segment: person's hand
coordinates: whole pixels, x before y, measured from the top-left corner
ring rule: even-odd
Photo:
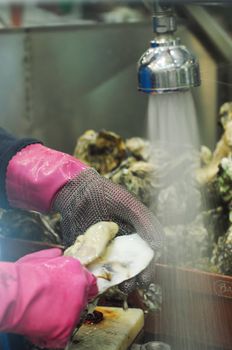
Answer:
[[[76,177],[68,182],[58,193],[53,204],[53,208],[61,213],[62,217],[62,222],[61,222],[65,246],[69,246],[74,243],[76,236],[86,231],[88,227],[100,221],[115,221],[119,226],[122,234],[126,234],[133,231],[138,233],[153,249],[156,255],[160,249],[164,236],[161,226],[156,218],[148,209],[131,194],[122,187],[101,176],[92,168],[88,168]],[[143,285],[150,283],[154,266],[152,265],[136,278],[123,283],[123,291],[128,292],[135,288],[136,282]]]
[[[27,337],[34,343],[42,347],[61,348],[65,347],[74,329],[78,324],[82,312],[89,300],[94,298],[98,293],[95,277],[82,266],[79,261],[71,257],[63,256],[61,249],[49,249],[28,255],[19,260],[15,263],[3,263],[6,268],[0,268],[0,279],[4,279],[8,285],[6,293],[1,293],[1,303],[7,306],[1,318],[0,327],[0,331],[22,334]]]
[[[141,203],[132,195],[122,187],[99,175],[96,171],[72,156],[51,149],[39,144],[31,144],[20,151],[11,159],[7,168],[6,179],[6,190],[8,202],[11,207],[17,207],[25,209],[47,212],[52,209],[61,213],[64,242],[66,246],[73,244],[77,235],[84,233],[88,227],[100,221],[113,221],[118,224],[122,233],[126,234],[133,231],[137,232],[155,250],[155,257],[160,249],[164,236],[161,226],[153,214]],[[152,265],[142,274],[138,277],[137,282],[144,284],[148,284],[151,279],[152,269]],[[124,289],[127,292],[135,288],[135,279],[134,279],[124,283]]]

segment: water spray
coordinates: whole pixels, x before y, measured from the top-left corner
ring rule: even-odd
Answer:
[[[174,34],[177,28],[175,15],[171,6],[156,6],[153,17],[153,28],[155,35],[150,47],[141,57],[138,64],[138,89],[149,95],[148,102],[147,134],[152,147],[151,157],[150,161],[154,163],[154,168],[159,170],[159,165],[163,166],[164,171],[157,171],[158,175],[156,182],[157,193],[151,206],[164,228],[166,236],[165,248],[161,260],[168,265],[177,266],[173,269],[172,276],[177,272],[179,266],[195,266],[196,262],[207,261],[206,250],[198,249],[206,244],[209,234],[205,226],[205,219],[202,211],[201,191],[196,184],[196,171],[199,167],[199,149],[200,145],[196,111],[191,89],[200,85],[200,76],[198,60],[180,41]],[[182,281],[186,288],[184,292],[180,288],[180,274],[174,283],[166,273],[161,273],[163,303],[161,309],[160,319],[165,321],[160,323],[160,334],[168,334],[174,334],[177,328],[179,332],[179,339],[175,338],[179,350],[191,349],[206,350],[209,346],[203,344],[193,345],[189,336],[189,329],[192,329],[191,312],[189,314],[189,306],[193,303],[195,290],[188,277],[184,274]],[[202,298],[199,305],[201,311],[197,317],[202,326],[202,335],[210,344],[214,334],[210,334],[208,324],[214,322],[214,332],[217,336],[220,332],[219,318],[213,317],[217,311],[215,306],[209,309],[208,305],[214,305],[213,300]],[[207,288],[210,282],[210,278],[206,274],[201,280],[201,288]],[[168,309],[168,324],[165,313]],[[188,300],[187,304],[182,303],[184,299]],[[181,323],[177,321],[180,316]],[[166,340],[164,335],[161,340]],[[171,299],[172,303],[166,302]]]
[[[199,64],[197,59],[181,42],[179,38],[173,35],[177,28],[176,19],[172,6],[156,5],[152,21],[153,23],[153,32],[155,33],[155,37],[150,43],[150,47],[141,57],[138,63],[138,89],[144,93],[153,94],[159,94],[173,92],[185,91],[200,85],[200,77]]]
[[[181,206],[176,204],[172,197],[172,191],[174,187],[176,198],[182,198],[183,190],[183,183],[187,191],[185,204],[193,199],[191,195],[195,191],[193,184],[194,182],[193,175],[187,177],[185,169],[191,169],[190,173],[194,174],[195,165],[197,167],[196,151],[199,147],[199,136],[195,106],[191,90],[191,88],[200,85],[200,77],[199,64],[197,59],[180,41],[174,34],[177,28],[176,19],[172,6],[166,5],[158,5],[156,4],[153,17],[153,30],[155,34],[155,38],[151,42],[151,46],[142,56],[139,61],[138,68],[138,89],[143,92],[149,95],[148,101],[147,136],[154,150],[158,150],[168,158],[173,160],[186,159],[185,166],[178,166],[173,173],[171,163],[167,166],[165,179],[160,176],[160,188],[165,189],[170,189],[170,193],[160,191],[157,200],[165,204],[162,210],[162,217],[161,221],[164,226],[171,222],[172,218],[178,218],[179,223],[185,222],[188,215],[188,208],[182,208],[180,213],[177,213]],[[153,151],[151,160],[156,167],[156,151]],[[187,204],[190,208],[189,212],[194,213],[196,212],[192,205]],[[181,186],[174,186],[180,181]],[[166,202],[166,196],[169,200]],[[170,206],[175,203],[173,207]]]

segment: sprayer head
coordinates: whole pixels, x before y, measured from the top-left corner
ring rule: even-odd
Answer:
[[[173,12],[169,10],[159,11],[153,17],[153,29],[156,34],[156,38],[151,43],[151,47],[143,54],[138,63],[138,89],[143,92],[151,94],[183,91],[200,85],[200,78],[199,65],[196,58],[185,46],[180,43],[180,39],[173,36],[173,34],[176,29],[176,22]]]

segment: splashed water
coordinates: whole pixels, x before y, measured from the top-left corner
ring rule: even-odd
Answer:
[[[166,264],[176,266],[187,266],[183,263],[188,262],[189,266],[200,257],[205,248],[203,242],[208,239],[207,232],[202,222],[198,222],[200,213],[201,202],[200,193],[196,188],[195,179],[195,170],[198,164],[199,137],[196,112],[191,92],[184,92],[171,94],[153,95],[149,97],[148,112],[148,135],[153,147],[153,161],[155,166],[163,162],[159,180],[159,186],[160,190],[153,208],[163,225],[166,233],[167,243],[169,247],[165,253],[170,255],[163,258]],[[209,299],[196,299],[196,290],[192,291],[195,284],[188,280],[189,276],[179,275],[179,285],[174,277],[166,275],[162,276],[164,289],[164,301],[162,306],[160,327],[163,334],[178,335],[179,339],[179,345],[171,349],[186,350],[203,350],[208,349],[212,335],[209,330],[209,323],[215,323],[214,328],[216,333],[218,325],[214,314],[215,310],[209,308],[211,304]],[[205,340],[199,345],[193,345],[190,339],[193,333],[201,335],[199,341]],[[206,276],[201,282],[202,286],[208,283]],[[168,343],[169,339],[165,338],[163,340]],[[190,244],[186,242],[188,237]],[[184,286],[185,291],[180,288]],[[179,270],[174,270],[174,274]]]

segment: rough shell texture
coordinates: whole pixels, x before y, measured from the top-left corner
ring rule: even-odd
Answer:
[[[232,227],[231,225],[228,231],[225,236],[220,237],[216,246],[213,252],[212,260],[213,264],[217,266],[220,273],[226,274],[228,275],[232,275]]]
[[[126,146],[124,140],[120,136],[115,133],[108,131],[101,131],[98,133],[92,130],[87,130],[78,140],[74,152],[74,156],[96,169],[99,173],[103,175],[113,170],[120,164],[122,160],[126,158]]]
[[[128,191],[132,193],[142,202],[146,205],[149,206],[153,200],[155,195],[157,194],[156,187],[157,182],[155,176],[155,171],[154,167],[151,163],[143,161],[138,161],[134,158],[130,157],[119,166],[114,172],[110,173],[107,177],[115,183],[117,183],[125,187]]]
[[[222,134],[221,138],[218,142],[214,151],[210,162],[207,166],[200,168],[197,172],[197,180],[200,184],[204,185],[214,180],[218,172],[220,163],[223,158],[227,157],[231,154],[232,150],[232,102],[226,103],[221,107],[220,111],[221,123],[224,129],[224,133]]]
[[[138,137],[132,137],[134,138],[127,139],[126,142],[127,151],[132,155],[139,160],[141,160],[148,161],[151,155],[151,146],[149,142],[148,141]]]

